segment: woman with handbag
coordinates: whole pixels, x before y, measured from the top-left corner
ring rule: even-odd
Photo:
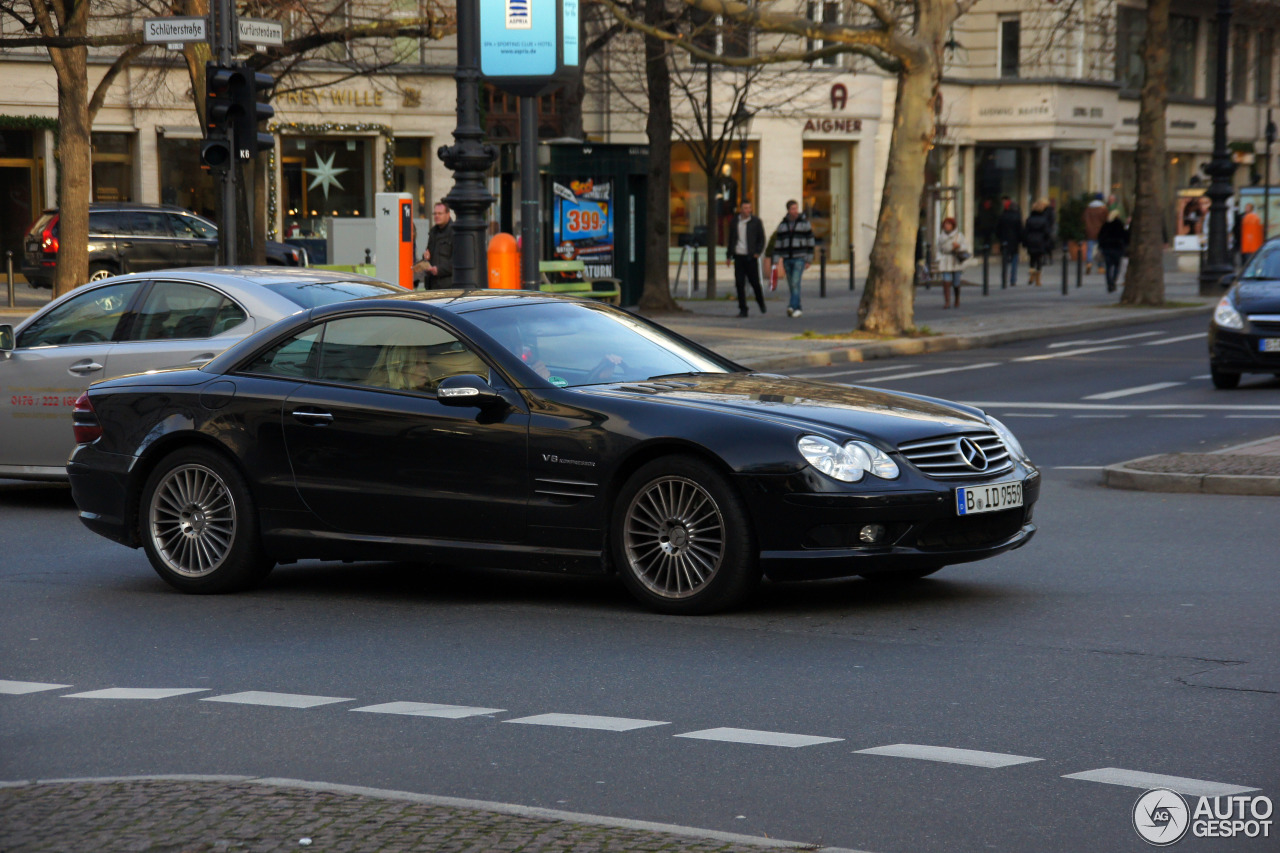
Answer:
[[[950,308],[952,304],[952,291],[954,287],[954,303],[958,308],[960,299],[961,275],[964,264],[972,255],[969,243],[964,234],[958,230],[956,220],[952,217],[947,217],[942,221],[941,230],[935,243],[937,249],[935,267],[941,277],[944,299],[944,308]]]
[[[1023,240],[1029,256],[1029,283],[1035,286],[1042,286],[1042,270],[1046,256],[1053,248],[1052,228],[1047,212],[1048,200],[1042,199],[1035,202],[1025,224]]]

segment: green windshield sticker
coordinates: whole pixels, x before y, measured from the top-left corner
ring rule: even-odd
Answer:
[[[550,382],[558,387],[565,387],[569,384],[566,379],[556,376],[550,376],[549,379]]]

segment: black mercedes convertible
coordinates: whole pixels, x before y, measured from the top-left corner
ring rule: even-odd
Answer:
[[[198,369],[153,372],[96,383],[76,402],[69,477],[83,523],[112,540],[143,549],[161,578],[184,592],[211,593],[249,588],[275,565],[304,559],[421,561],[619,575],[632,594],[650,608],[669,613],[705,613],[740,605],[764,575],[781,580],[852,576],[902,582],[1019,547],[1031,539],[1040,475],[1007,427],[978,409],[927,397],[754,373],[646,319],[594,302],[522,291],[420,292],[317,307],[258,332]]]

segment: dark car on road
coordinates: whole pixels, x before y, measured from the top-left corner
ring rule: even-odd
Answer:
[[[1209,327],[1209,348],[1211,377],[1214,385],[1221,390],[1237,388],[1243,373],[1270,373],[1280,377],[1280,239],[1268,242],[1256,253],[1234,284],[1218,303]]]
[[[218,229],[215,223],[177,206],[133,203],[91,203],[89,214],[89,282],[129,272],[144,272],[179,267],[209,266],[216,262]],[[22,271],[28,282],[37,287],[52,288],[60,245],[59,210],[49,208],[29,229],[23,244]],[[306,257],[301,249],[269,240],[266,246],[267,264],[306,267]]]
[[[1007,427],[975,408],[926,397],[753,373],[649,321],[600,303],[536,293],[480,290],[428,292],[318,307],[251,336],[199,369],[152,373],[95,383],[74,407],[77,446],[67,467],[83,523],[108,538],[144,550],[159,576],[183,592],[224,592],[253,585],[277,563],[310,558],[337,560],[425,560],[570,572],[615,572],[639,601],[663,613],[705,613],[741,604],[764,574],[775,580],[857,575],[901,582],[1022,546],[1030,539],[1041,477]]]

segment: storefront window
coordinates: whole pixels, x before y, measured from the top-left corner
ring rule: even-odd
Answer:
[[[99,202],[133,202],[133,134],[94,132],[92,136],[92,200]]]
[[[200,168],[199,163],[200,139],[173,138],[161,135],[158,142],[159,180],[161,203],[177,205],[215,220],[218,206],[218,188],[216,180],[211,173]]]
[[[34,157],[34,134],[31,130],[0,129],[0,260],[6,251],[13,251],[15,259],[21,259],[22,238],[26,230],[35,220],[39,212],[38,197],[38,170]]]
[[[811,224],[815,238],[824,247],[830,260],[847,261],[851,230],[851,216],[853,147],[851,143],[807,142],[804,148],[804,187],[802,207]]]
[[[432,141],[428,138],[410,137],[396,137],[395,144],[394,182],[395,192],[406,192],[413,196],[415,216],[422,218],[429,218],[433,202],[430,185],[429,156]]]
[[[1097,192],[1090,184],[1091,153],[1086,151],[1059,151],[1055,150],[1050,152],[1049,170],[1049,198],[1061,209],[1069,200],[1078,198],[1083,194]]]
[[[707,209],[707,184],[705,174],[686,143],[673,143],[671,149],[671,174],[670,207],[672,245],[679,245],[691,239],[698,239],[701,245],[706,245]],[[725,234],[738,207],[743,199],[756,203],[756,214],[764,218],[767,214],[759,210],[757,195],[757,143],[749,141],[746,150],[746,180],[747,192],[744,197],[740,192],[743,173],[740,147],[736,142],[732,144],[717,180],[712,208],[718,246],[725,246]]]
[[[284,222],[284,234],[288,237],[327,237],[325,218],[372,216],[373,168],[373,139],[363,138],[284,136],[280,143],[282,171],[281,209]]]

